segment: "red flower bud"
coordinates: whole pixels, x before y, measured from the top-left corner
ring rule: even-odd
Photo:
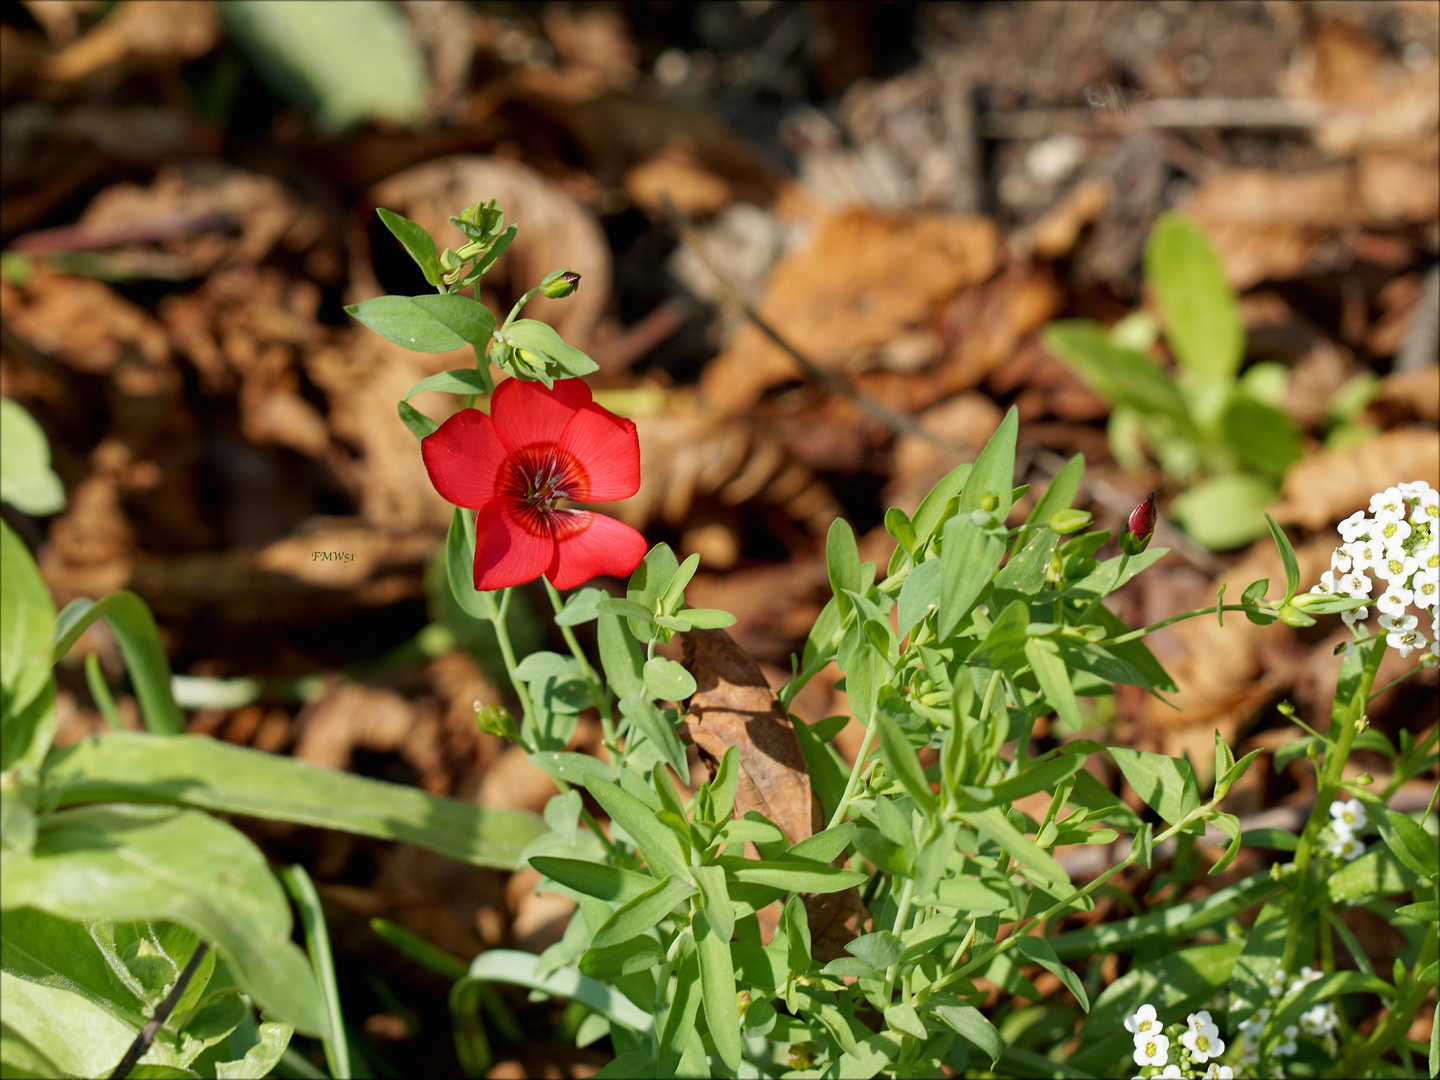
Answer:
[[[1146,549],[1153,534],[1157,519],[1154,493],[1152,493],[1130,513],[1119,537],[1119,543],[1123,552],[1131,557],[1137,555]]]

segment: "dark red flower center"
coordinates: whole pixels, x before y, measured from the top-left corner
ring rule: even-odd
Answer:
[[[508,454],[495,483],[496,496],[512,500],[514,516],[532,535],[560,537],[572,531],[571,513],[556,506],[560,499],[585,499],[590,489],[588,474],[574,455],[552,443],[533,443]]]

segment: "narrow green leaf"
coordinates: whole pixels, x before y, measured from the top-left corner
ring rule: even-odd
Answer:
[[[464,395],[481,395],[493,392],[493,382],[486,371],[472,368],[448,370],[419,381],[407,391],[402,400],[407,401],[416,394],[428,391]]]
[[[437,286],[441,283],[442,271],[433,239],[423,227],[399,214],[384,208],[377,208],[377,214],[388,229],[401,244],[419,267],[430,285]]]
[[[1069,876],[1054,858],[1029,839],[1007,820],[1002,809],[997,806],[982,811],[961,813],[961,817],[984,835],[997,843],[1008,854],[1028,870],[1038,884],[1047,888],[1067,891],[1071,888]]]
[[[695,876],[702,895],[705,914],[712,929],[721,940],[728,942],[734,932],[735,914],[726,886],[725,871],[721,866],[709,865],[695,868]]]
[[[1283,529],[1277,524],[1272,516],[1267,513],[1265,518],[1283,563],[1286,576],[1286,591],[1283,603],[1288,603],[1298,590],[1300,583],[1300,574],[1297,556]]]
[[[696,913],[693,923],[702,985],[702,998],[707,1024],[718,1055],[731,1074],[738,1068],[741,1056],[740,1023],[733,965],[728,940],[722,939],[709,922],[705,913]]]
[[[348,1077],[351,1071],[348,1040],[344,1034],[345,1028],[324,914],[319,897],[308,874],[301,865],[278,868],[278,875],[293,899],[301,917],[307,952],[323,998],[329,1022],[330,1035],[322,1040],[326,1062],[332,1077]]]
[[[948,638],[959,625],[997,569],[1004,554],[1005,546],[1001,539],[983,531],[969,515],[960,515],[947,522],[944,528],[941,564],[941,598],[937,626],[941,640]]]
[[[117,640],[140,702],[142,716],[148,729],[158,734],[177,734],[185,730],[184,719],[174,701],[171,689],[171,670],[153,617],[147,605],[134,593],[122,589],[96,602],[78,598],[67,605],[57,619],[54,658],[58,662],[92,623],[103,617]]]
[[[997,520],[1004,521],[1011,507],[1018,422],[1018,411],[1013,405],[979,454],[961,492],[959,509],[961,518],[983,508],[982,503],[987,495],[993,495],[999,503],[993,511]]]
[[[1042,937],[1027,935],[1018,939],[1014,948],[1015,952],[1029,962],[1038,964],[1046,970],[1056,975],[1077,1000],[1084,1011],[1088,1012],[1090,1008],[1088,996],[1076,973],[1060,961],[1049,941]]]
[[[479,955],[471,964],[468,975],[452,987],[451,996],[452,1010],[479,1007],[479,988],[488,982],[504,982],[527,987],[544,993],[578,1002],[636,1033],[648,1036],[654,1028],[650,1014],[640,1009],[620,993],[572,969],[561,968],[542,975],[536,974],[542,959],[536,955],[512,950],[493,949]]]
[[[686,1034],[693,1030],[702,995],[698,951],[687,949],[677,969],[673,992],[660,1022],[660,1037],[657,1043],[660,1056],[657,1066],[657,1077],[665,1078],[674,1077],[680,1064]]]
[[[1027,523],[1046,522],[1057,511],[1072,507],[1084,475],[1085,459],[1083,453],[1077,453],[1066,461],[1056,474],[1028,517]]]
[[[546,829],[539,816],[433,796],[417,788],[386,783],[323,768],[296,759],[240,747],[200,735],[154,736],[114,731],[52,752],[42,779],[59,806],[108,801],[172,803],[216,812],[278,820],[412,843],[468,863],[512,870],[522,848]]]
[[[603,948],[622,944],[653,928],[687,898],[696,894],[696,887],[691,883],[671,877],[657,883],[650,889],[625,903],[613,913],[600,929],[595,932],[591,944],[591,948]]]
[[[533,856],[528,860],[531,866],[546,876],[576,891],[613,903],[627,903],[653,890],[657,884],[656,879],[648,875],[580,860],[545,856]]]
[[[620,711],[660,752],[664,761],[672,767],[680,777],[688,775],[688,766],[684,746],[674,728],[661,711],[654,704],[643,698],[623,698],[619,703]]]
[[[867,875],[854,871],[844,870],[825,865],[775,860],[751,860],[729,856],[723,856],[714,861],[722,866],[733,879],[742,883],[772,886],[790,892],[809,893],[826,893],[840,891],[864,883]]]
[[[969,462],[956,467],[936,484],[921,502],[911,521],[914,529],[917,550],[927,542],[940,524],[948,503],[959,494],[966,483],[973,467]]]
[[[926,1011],[933,1011],[936,1016],[958,1034],[989,1056],[992,1065],[999,1060],[1003,1047],[999,1034],[993,1024],[977,1009],[948,994],[935,994],[926,1001]]]
[[[1423,828],[1407,815],[1382,807],[1382,812],[1375,816],[1375,822],[1388,848],[1401,863],[1421,877],[1433,880],[1440,874],[1440,858],[1435,840]]]
[[[631,630],[634,620],[626,620],[620,615],[603,610],[604,601],[600,601],[597,619],[597,646],[603,670],[610,687],[621,699],[640,698],[644,688],[643,667],[644,661],[642,649]]]
[[[882,752],[888,774],[900,782],[927,816],[933,814],[936,806],[936,797],[925,778],[914,749],[893,719],[882,707],[876,711]]]
[[[34,562],[23,542],[7,523],[0,521],[0,693],[3,697],[4,737],[3,768],[8,769],[14,760],[27,751],[32,733],[26,733],[24,740],[17,740],[12,729],[14,718],[39,697],[50,678],[55,617],[54,604]],[[42,758],[45,749],[42,745],[38,751]]]
[[[1073,730],[1078,730],[1083,724],[1076,699],[1065,663],[1054,649],[1053,643],[1034,637],[1025,640],[1024,651],[1049,706],[1063,722]]]
[[[1236,297],[1226,280],[1221,264],[1199,226],[1179,214],[1166,213],[1155,223],[1146,244],[1144,258],[1146,278],[1162,315],[1166,339],[1181,366],[1206,381],[1231,383],[1243,356],[1245,336]]]
[[[593,776],[587,776],[584,781],[587,788],[613,820],[617,822],[635,839],[651,868],[658,875],[673,876],[689,882],[691,876],[690,868],[675,834],[658,822],[654,813],[638,799],[615,785]]]

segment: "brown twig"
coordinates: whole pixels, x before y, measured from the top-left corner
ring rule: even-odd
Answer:
[[[147,1051],[175,1008],[209,948],[208,942],[201,941],[170,991],[158,1005],[151,1019],[144,1025],[119,1063],[111,1074],[111,1080],[123,1080]]]

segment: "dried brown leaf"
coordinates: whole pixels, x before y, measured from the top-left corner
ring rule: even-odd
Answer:
[[[1440,434],[1433,429],[1407,428],[1384,433],[1364,442],[1307,456],[1289,469],[1282,486],[1280,504],[1272,511],[1277,521],[1316,530],[1339,521],[1356,511],[1366,509],[1372,494],[1403,481],[1422,480],[1440,487]]]

